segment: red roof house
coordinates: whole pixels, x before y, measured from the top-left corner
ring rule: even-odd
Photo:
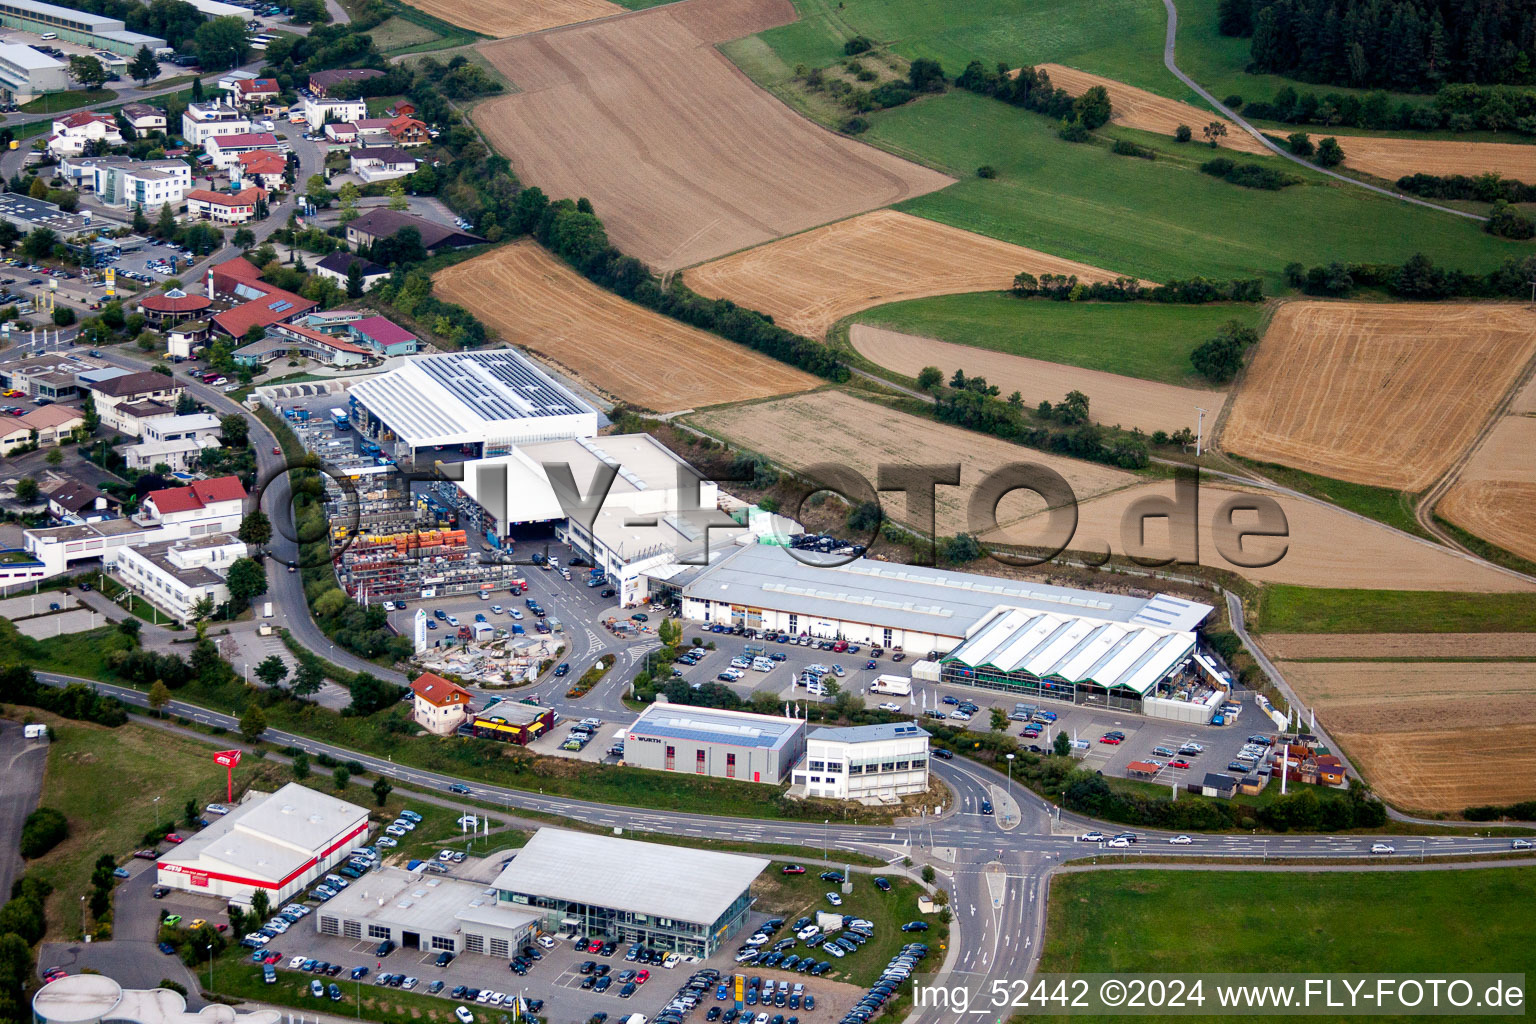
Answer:
[[[411,683],[411,689],[414,695],[414,709],[413,716],[419,725],[438,735],[450,735],[466,720],[472,696],[467,690],[448,680],[432,673],[424,673]]]
[[[149,492],[143,502],[147,513],[152,511],[152,519],[162,519],[169,515],[203,510],[218,502],[243,502],[247,496],[244,487],[236,476],[231,475],[197,482],[184,487],[162,489]]]

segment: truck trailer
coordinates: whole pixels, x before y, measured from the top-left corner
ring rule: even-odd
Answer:
[[[907,677],[883,674],[876,677],[869,687],[869,692],[874,693],[903,696],[911,696],[911,680]]]

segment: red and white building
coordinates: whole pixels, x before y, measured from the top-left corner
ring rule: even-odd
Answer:
[[[157,863],[157,883],[161,886],[214,896],[248,907],[258,889],[266,892],[270,906],[277,907],[343,861],[367,840],[369,823],[366,808],[291,782],[272,794],[248,793],[238,806],[160,857]]]
[[[255,218],[257,204],[268,195],[264,189],[252,186],[233,193],[196,189],[186,193],[187,211],[190,216],[222,224],[243,224]]]
[[[238,159],[238,170],[240,182],[247,185],[255,185],[266,189],[269,193],[285,186],[284,177],[288,159],[282,154],[268,151],[257,151],[243,154]]]
[[[467,720],[472,699],[470,692],[449,680],[432,673],[424,673],[411,683],[414,698],[413,717],[416,723],[436,735],[444,736],[451,735]]]
[[[108,146],[121,146],[124,140],[112,115],[88,112],[79,112],[53,122],[52,131],[47,143],[48,149],[53,155],[62,157],[81,155],[89,142],[98,142]]]
[[[246,492],[238,477],[231,475],[196,482],[190,485],[151,491],[143,499],[141,510],[133,519],[139,523],[167,528],[171,537],[193,537],[236,532],[243,518]]]
[[[237,134],[212,136],[206,140],[203,146],[205,152],[210,158],[213,166],[221,170],[227,170],[236,164],[242,155],[257,152],[280,152],[283,144],[274,134],[265,132],[247,132]]]
[[[276,99],[280,94],[281,90],[276,78],[254,78],[234,81],[231,91],[232,102],[236,105],[254,104]]]

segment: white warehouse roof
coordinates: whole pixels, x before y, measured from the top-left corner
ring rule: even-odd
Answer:
[[[160,868],[175,871],[214,871],[237,876],[230,881],[285,882],[308,867],[315,860],[351,838],[366,832],[368,811],[362,807],[291,782],[270,795],[253,796],[158,859]]]
[[[3,43],[0,47],[0,60],[27,70],[42,70],[65,67],[65,64],[25,44]]]
[[[706,925],[713,924],[769,864],[768,859],[631,840],[542,827],[493,882],[495,889],[631,911]]]
[[[596,435],[596,411],[556,382],[519,353],[509,348],[490,351],[438,354],[408,359],[402,366],[352,386],[349,394],[385,423],[412,448],[484,442],[492,446]]]

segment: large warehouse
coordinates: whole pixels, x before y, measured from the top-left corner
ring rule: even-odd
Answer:
[[[776,545],[739,546],[706,567],[677,575],[663,585],[678,590],[685,619],[855,642],[942,660],[942,681],[998,689],[1021,696],[1108,706],[1186,721],[1207,721],[1219,701],[1219,686],[1203,659],[1196,658],[1196,629],[1213,608],[1166,594],[1140,598],[859,558],[838,566],[810,566]]]
[[[743,925],[751,902],[749,887],[770,862],[762,858],[649,843],[551,828],[540,829],[492,883],[503,906],[527,908],[538,914],[545,930],[604,936],[617,941],[643,943],[653,948],[708,958]]]
[[[500,902],[485,893],[485,885],[414,871],[382,867],[364,876],[323,905],[315,915],[318,933],[374,943],[389,939],[402,949],[432,952],[471,952],[506,958],[532,939],[538,915]]]
[[[164,39],[127,30],[124,20],[34,0],[0,0],[0,25],[41,34],[52,33],[65,42],[103,49],[131,57],[143,45],[160,52],[168,47]]]
[[[279,905],[347,857],[350,852],[366,842],[369,815],[365,808],[290,782],[272,794],[249,793],[238,806],[162,856],[157,863],[159,885],[223,897],[248,907],[257,889],[266,891],[270,904]]]
[[[400,367],[356,384],[349,390],[352,423],[400,459],[414,459],[417,453],[446,447],[467,448],[480,457],[510,454],[515,445],[597,435],[597,411],[560,385],[515,350],[501,350],[440,354],[408,358]]]
[[[801,758],[807,748],[803,720],[745,712],[653,702],[628,728],[624,744],[624,764],[631,766],[779,785]]]

